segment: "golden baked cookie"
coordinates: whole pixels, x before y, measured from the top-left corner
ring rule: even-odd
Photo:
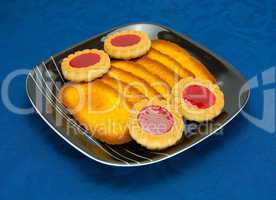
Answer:
[[[196,78],[186,78],[188,79],[183,79],[178,82],[175,86],[172,91],[171,101],[172,105],[174,105],[186,119],[199,122],[211,120],[217,116],[221,113],[224,106],[224,93],[220,90],[219,86],[215,84],[208,80],[204,80]]]
[[[128,130],[127,123],[128,125],[129,110],[120,94],[113,89],[107,85],[98,80],[92,82],[79,84],[75,83],[67,84],[63,87],[60,94],[60,98],[62,102],[68,109],[72,114],[77,121],[86,128],[90,132],[92,136],[103,142],[110,144],[122,144],[127,142],[131,140]]]
[[[202,63],[191,55],[186,50],[174,43],[168,41],[162,40],[156,40],[152,41],[152,48],[166,55],[167,55],[179,63],[182,67],[183,68],[188,70],[193,73],[195,77],[205,80],[208,80],[214,83],[216,82],[214,77]]]
[[[116,32],[110,35],[108,35],[104,42],[104,49],[112,58],[123,59],[130,59],[139,57],[145,54],[149,50],[151,45],[151,41],[148,35],[144,32],[136,30],[124,30],[126,31],[122,31]]]
[[[157,61],[173,71],[181,77],[181,78],[194,77],[193,73],[192,73],[188,70],[184,68],[176,61],[170,57],[160,52],[159,51],[152,48],[151,47],[150,51],[144,56],[151,59]]]
[[[63,59],[61,66],[62,72],[65,78],[72,81],[79,82],[85,81],[87,82],[99,77],[106,73],[109,70],[110,66],[110,61],[109,57],[104,51],[95,49],[85,49],[87,50],[78,51],[74,53]]]
[[[120,69],[129,73],[144,80],[146,82],[160,94],[159,96],[166,98],[170,95],[170,89],[169,85],[156,75],[151,73],[141,65],[137,63],[130,61],[113,61],[111,64],[113,69],[114,68]]]
[[[104,75],[104,76],[99,79],[99,80],[108,85],[123,95],[123,96],[130,105],[132,105],[146,98],[143,93],[142,93],[134,87],[123,82],[117,79],[113,78],[108,75]]]
[[[141,65],[148,71],[153,74],[157,76],[171,87],[173,87],[176,82],[180,79],[179,75],[175,73],[175,72],[168,68],[164,65],[157,61],[146,57],[145,57],[138,59],[136,62]]]
[[[181,139],[184,128],[184,124],[182,118],[178,113],[174,111],[168,102],[164,100],[159,100],[155,98],[154,99],[142,101],[134,105],[134,107],[130,115],[128,127],[129,127],[129,132],[131,136],[136,142],[149,149],[154,150],[159,150],[164,149],[173,145],[177,143]]]
[[[155,97],[159,95],[160,95],[155,89],[150,86],[147,82],[140,78],[125,71],[118,69],[114,67],[111,67],[111,68],[107,74],[111,77],[124,82],[128,85],[133,87],[143,94],[145,96],[149,98]]]

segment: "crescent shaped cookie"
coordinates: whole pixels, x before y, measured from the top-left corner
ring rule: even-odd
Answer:
[[[99,79],[99,80],[108,85],[123,95],[123,96],[130,105],[132,105],[146,98],[143,93],[142,93],[134,87],[124,82],[117,79],[111,77],[107,75],[105,75]]]
[[[62,72],[65,78],[65,79],[76,82],[87,82],[99,77],[106,73],[109,70],[110,66],[110,61],[109,57],[104,51],[95,49],[85,49],[87,50],[78,51],[74,53],[63,59],[61,66]]]
[[[223,93],[220,89],[219,86],[207,80],[203,80],[195,78],[186,78],[188,79],[183,79],[178,82],[175,86],[172,91],[171,101],[172,105],[174,105],[186,119],[199,122],[211,120],[217,116],[221,113],[224,106],[224,97]]]
[[[129,61],[113,61],[111,65],[112,65],[112,68],[114,68],[122,70],[139,78],[144,80],[146,82],[160,94],[159,96],[162,97],[166,98],[168,97],[170,93],[170,89],[171,89],[168,84],[161,79],[161,78],[156,75],[149,72],[146,68],[139,64],[135,62]]]
[[[136,62],[144,67],[148,72],[157,76],[165,83],[169,86],[169,89],[174,86],[175,83],[180,79],[179,75],[175,73],[175,72],[168,68],[164,65],[159,62],[146,57],[145,57],[138,59]]]
[[[149,98],[151,98],[159,95],[160,94],[145,81],[144,80],[129,73],[123,70],[122,70],[112,67],[107,74],[111,77],[115,79],[120,80],[124,82],[129,86],[133,87],[143,94],[145,96]]]
[[[124,98],[121,97],[119,93],[112,88],[98,80],[92,82],[79,84],[75,83],[65,84],[62,89],[60,93],[60,98],[62,102],[68,109],[77,121],[87,129],[92,136],[103,142],[110,144],[121,144],[129,142],[131,139],[129,134],[127,125],[128,125],[129,110],[126,103],[124,102]]]
[[[108,36],[107,37],[104,42],[104,49],[112,58],[121,59],[126,59],[126,60],[139,57],[145,54],[150,49],[151,45],[151,41],[148,35],[144,32],[136,30],[124,30],[126,31],[122,31],[116,32]]]
[[[192,73],[188,70],[184,68],[176,61],[172,58],[152,48],[150,50],[145,56],[146,57],[156,61],[164,65],[169,69],[170,69],[180,76],[181,78],[194,77],[193,73]]]
[[[159,100],[155,98],[150,100],[145,100],[135,104],[129,118],[129,125],[128,123],[129,131],[131,136],[135,141],[148,149],[155,150],[159,150],[164,149],[173,145],[177,143],[181,139],[184,128],[184,124],[182,118],[178,113],[174,111],[167,101],[163,100]]]
[[[209,71],[200,61],[195,58],[187,51],[178,45],[174,43],[168,41],[162,40],[156,40],[152,41],[152,48],[172,58],[178,62],[182,67],[182,68],[187,70],[193,73],[195,77],[205,80],[208,80],[214,83],[215,83],[215,79],[214,77]]]

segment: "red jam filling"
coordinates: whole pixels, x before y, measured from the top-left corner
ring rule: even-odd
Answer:
[[[207,88],[203,86],[197,85],[191,85],[184,89],[182,96],[185,101],[190,104],[200,109],[206,109],[210,107],[215,104],[216,98],[214,94]]]
[[[116,37],[115,37],[111,40],[111,44],[114,46],[121,47],[125,47],[130,46],[136,44],[141,40],[140,36],[133,34],[128,34],[124,35],[120,35]]]
[[[172,128],[174,122],[173,115],[165,108],[160,106],[154,105],[150,105],[152,106],[148,106],[141,110],[138,116],[138,121],[140,125],[140,126],[143,130],[152,134],[159,135],[160,135],[167,132]]]
[[[86,54],[82,54],[74,58],[70,61],[70,66],[71,66],[75,68],[82,68],[90,66],[95,64],[99,62],[100,60],[100,55],[99,55],[95,53],[84,53]]]

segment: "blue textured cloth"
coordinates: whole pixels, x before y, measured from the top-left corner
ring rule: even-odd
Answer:
[[[51,130],[40,118],[37,114],[19,115],[10,112],[5,106],[7,102],[1,102],[0,111],[1,134],[0,151],[0,200],[23,199],[110,199],[144,199],[148,198],[169,199],[221,199],[225,200],[242,199],[276,199],[276,134],[267,132],[251,123],[241,115],[224,128],[223,135],[213,137],[188,151],[166,161],[154,165],[137,168],[117,168],[105,166],[88,159],[68,145]],[[189,36],[232,63],[247,79],[251,78],[276,64],[276,1],[272,0],[255,1],[209,0],[196,1],[192,0],[166,0],[162,1],[136,0],[121,1],[117,0],[107,1],[69,1],[24,0],[0,2],[0,78],[2,86],[8,74],[17,69],[29,69],[46,58],[78,42],[116,26],[133,22],[151,22],[165,25]],[[9,96],[13,104],[22,108],[31,107],[25,92],[25,75],[14,79],[9,89]],[[263,91],[276,85],[272,86],[259,87],[253,90],[247,108],[247,112],[261,118],[263,107]],[[273,103],[271,98],[269,104]]]

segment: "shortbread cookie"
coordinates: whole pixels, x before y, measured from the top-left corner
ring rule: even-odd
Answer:
[[[104,49],[112,58],[123,59],[130,59],[139,57],[145,54],[149,50],[151,45],[151,41],[147,34],[144,32],[136,30],[126,30],[124,31],[116,32],[108,36],[107,37],[104,42]]]
[[[218,85],[214,84],[207,80],[196,79],[190,78],[186,78],[188,79],[183,79],[176,84],[172,91],[171,102],[175,107],[176,110],[177,108],[180,112],[186,119],[199,122],[211,120],[217,116],[221,113],[224,106],[224,96]]]
[[[95,49],[85,49],[87,50],[78,51],[73,54],[69,55],[68,57],[64,58],[61,64],[62,73],[67,80],[78,82],[86,81],[87,82],[99,77],[106,73],[109,70],[110,66],[110,61],[109,57],[104,51]]]
[[[215,79],[213,76],[203,64],[184,49],[176,44],[168,41],[162,40],[155,40],[153,41],[152,42],[152,48],[159,51],[164,54],[167,55],[172,58],[180,64],[183,68],[188,70],[193,73],[196,77],[204,80],[208,80],[214,83],[215,83]]]
[[[194,77],[193,73],[192,73],[188,70],[184,68],[176,61],[172,58],[160,52],[159,51],[152,48],[151,47],[150,51],[144,56],[151,59],[157,61],[173,71],[181,77],[181,78]]]
[[[90,134],[99,140],[106,143],[111,144],[122,144],[127,142],[131,140],[127,127],[129,114],[129,109],[124,101],[124,98],[121,97],[119,93],[107,85],[98,80],[89,83],[75,84],[77,83],[66,84],[62,89],[60,94],[60,98],[62,102],[68,109],[72,114],[76,120],[88,130]]]
[[[145,96],[149,98],[152,98],[160,95],[155,89],[150,86],[150,84],[145,81],[141,78],[137,77],[136,76],[132,74],[117,68],[113,67],[112,67],[107,74],[111,77],[124,82],[128,85],[133,87],[143,94]]]
[[[155,150],[159,150],[164,149],[173,145],[177,143],[181,139],[184,128],[184,124],[182,119],[180,115],[172,109],[170,105],[164,100],[153,99],[149,100],[142,101],[134,105],[134,107],[130,115],[128,127],[131,136],[136,142],[149,149]]]
[[[142,93],[134,87],[130,85],[129,85],[122,81],[111,77],[108,75],[104,75],[104,76],[99,79],[99,80],[108,85],[117,91],[122,94],[123,98],[125,98],[127,102],[131,105],[132,105],[146,98],[143,93]]]
[[[113,69],[114,68],[120,69],[129,73],[144,80],[146,82],[160,94],[159,96],[165,98],[167,98],[170,94],[170,89],[169,85],[156,75],[151,73],[141,65],[137,63],[130,61],[113,61],[111,64]]]
[[[171,87],[173,87],[174,86],[176,82],[178,82],[180,78],[179,75],[159,62],[146,57],[145,57],[138,59],[136,62],[141,65],[148,71],[153,74],[157,76]]]

